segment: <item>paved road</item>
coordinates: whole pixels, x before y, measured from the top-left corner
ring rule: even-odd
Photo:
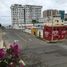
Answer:
[[[18,40],[20,44],[21,44],[23,48],[27,47],[32,48],[36,48],[41,46],[42,45],[43,46],[47,43],[43,41],[38,39],[31,35],[23,32],[19,30],[6,30],[6,37],[5,35],[4,39],[9,41],[9,43],[13,42],[14,40]]]
[[[44,41],[40,40],[36,38],[35,37],[35,36],[25,33],[20,30],[5,30],[6,34],[3,38],[9,42],[10,43],[11,43],[15,40],[19,40],[19,44],[20,43],[23,50],[24,56],[23,56],[26,63],[28,63],[29,62],[30,64],[35,63],[40,61],[41,63],[42,61],[42,66],[40,67],[67,67],[67,40],[63,41],[64,42],[52,43],[48,43]],[[36,67],[38,66],[33,66]],[[26,62],[27,60],[28,62]]]

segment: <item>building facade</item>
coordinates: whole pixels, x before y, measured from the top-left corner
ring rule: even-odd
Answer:
[[[45,17],[56,16],[58,15],[58,10],[52,10],[54,9],[50,10],[47,10],[43,11],[43,17]]]
[[[67,14],[64,14],[64,18],[66,22],[67,20]]]
[[[25,10],[25,17],[26,23],[31,23],[33,21],[31,20],[35,20],[39,21],[41,17],[41,10],[42,6],[30,5],[26,5],[24,6]]]
[[[42,6],[30,5],[22,5],[24,6],[17,4],[15,4],[11,6],[11,12],[12,24],[13,28],[18,29],[16,28],[20,29],[24,29],[25,24],[31,24],[33,19],[34,20],[35,20],[39,21],[41,17],[41,10]]]
[[[17,29],[19,29],[17,28],[22,29],[22,25],[24,22],[24,7],[23,6],[18,4],[15,4],[11,6],[11,13],[12,25],[13,28]]]
[[[62,20],[64,20],[65,11],[63,10],[59,10],[59,13]]]
[[[55,10],[51,9],[53,10],[47,10],[43,11],[43,18],[47,18],[51,19],[53,17],[58,17],[59,16],[60,17],[62,21],[64,21],[64,17],[65,11],[63,10]]]
[[[67,25],[67,13],[65,14],[64,15],[64,24]]]

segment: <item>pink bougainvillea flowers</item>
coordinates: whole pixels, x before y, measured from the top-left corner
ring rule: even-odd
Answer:
[[[4,59],[5,57],[6,51],[5,53],[4,49],[0,49],[0,59]]]

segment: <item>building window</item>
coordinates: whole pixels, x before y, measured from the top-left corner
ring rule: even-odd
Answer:
[[[59,22],[59,20],[56,20],[54,21]]]
[[[18,27],[21,28],[21,26]]]

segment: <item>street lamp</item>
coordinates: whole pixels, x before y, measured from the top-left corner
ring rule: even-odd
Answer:
[[[25,12],[26,14],[25,9],[24,7],[24,26],[26,30],[26,25],[25,27],[26,21],[26,19]]]

